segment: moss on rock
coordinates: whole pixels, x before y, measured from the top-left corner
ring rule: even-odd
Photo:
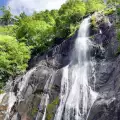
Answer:
[[[97,26],[96,22],[96,18],[95,15],[92,15],[91,19],[91,23],[93,27],[96,27]]]
[[[104,10],[103,14],[104,13],[106,15],[110,15],[114,13],[115,12],[115,8],[111,8],[111,9]]]
[[[52,120],[54,116],[56,108],[59,103],[59,97],[58,97],[54,100],[49,104],[48,103],[46,115],[46,120]]]
[[[31,116],[34,117],[34,115],[36,115],[38,111],[38,108],[36,107],[34,108],[33,108],[31,112]]]

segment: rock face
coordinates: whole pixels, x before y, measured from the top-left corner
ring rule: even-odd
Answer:
[[[99,94],[97,99],[93,105],[91,109],[91,111],[89,115],[88,120],[120,120],[120,99],[119,95],[120,89],[120,83],[119,85],[120,79],[120,69],[119,65],[120,59],[120,55],[117,55],[118,49],[118,48],[120,44],[116,38],[116,33],[114,25],[114,16],[109,16],[112,24],[111,25],[107,24],[100,24],[99,29],[100,29],[102,33],[95,35],[95,37],[94,39],[97,44],[102,44],[104,50],[103,54],[102,52],[97,52],[97,58],[96,56],[97,61],[96,68],[96,79],[97,77],[96,86],[95,84],[97,93]],[[102,57],[99,56],[104,56]]]
[[[6,91],[14,93],[16,100],[12,102],[14,104],[11,108],[11,112],[7,120],[32,120],[38,116],[38,120],[42,120],[42,116],[44,115],[45,108],[46,108],[46,120],[52,120],[55,114],[56,109],[59,102],[58,97],[60,93],[62,73],[62,68],[67,65],[70,61],[70,56],[73,48],[77,33],[72,38],[62,42],[61,44],[56,46],[45,54],[43,56],[39,55],[35,57],[30,61],[29,68],[32,68],[25,75],[17,77],[14,81],[10,81],[6,86]],[[97,80],[96,83],[95,88],[98,93],[98,97],[93,105],[89,114],[88,120],[120,120],[120,65],[119,67],[120,59],[120,55],[117,54],[119,45],[119,43],[116,38],[116,32],[114,26],[114,17],[109,16],[111,24],[107,23],[100,23],[97,31],[94,31],[90,34],[93,36],[91,40],[94,40],[95,45],[90,55],[94,56],[97,62],[95,67]],[[8,94],[6,94],[0,103],[0,120],[4,119],[6,113],[5,111],[9,106]],[[49,95],[49,100],[48,98],[49,103],[47,109],[45,103],[44,96]],[[102,45],[102,49],[100,48]]]

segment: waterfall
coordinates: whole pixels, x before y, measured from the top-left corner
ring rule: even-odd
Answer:
[[[6,113],[4,120],[9,120],[12,114],[11,115],[12,109],[14,106],[16,102],[18,102],[22,101],[22,100],[24,97],[25,91],[27,88],[29,79],[34,71],[36,70],[36,67],[30,70],[23,76],[22,81],[19,79],[18,78],[19,82],[19,86],[18,84],[19,90],[17,92],[17,96],[15,96],[15,93],[13,91],[13,85],[12,87],[10,83],[11,89],[10,87],[10,92],[6,93],[2,94],[4,95],[7,95],[8,93],[8,100],[7,107],[8,105]],[[5,98],[0,95],[0,99],[1,97],[0,101],[1,101]],[[9,85],[9,82],[8,83]]]
[[[47,106],[49,102],[49,94],[54,80],[55,74],[56,72],[53,71],[51,75],[49,77],[44,87],[44,93],[42,95],[39,107],[39,110],[35,119],[36,120],[41,120],[39,119],[44,120],[45,120],[46,116]]]
[[[26,73],[23,77],[21,83],[20,81],[18,86],[19,90],[17,94],[17,96],[19,100],[19,102],[23,100],[24,100],[24,95],[26,91],[28,84],[30,78],[32,74],[36,69],[36,67],[33,68]]]
[[[14,105],[14,104],[16,101],[17,100],[15,95],[14,92],[9,92],[8,101],[8,107],[6,113],[6,115],[4,120],[6,120],[10,119],[11,110]]]
[[[95,70],[91,67],[94,67],[92,63],[92,59],[90,56],[90,49],[92,45],[92,42],[89,40],[88,35],[89,37],[89,32],[90,18],[85,18],[87,19],[84,19],[80,26],[78,33],[77,40],[76,38],[74,49],[71,57],[71,61],[69,65],[63,68],[63,75],[61,84],[60,103],[56,113],[55,116],[54,120],[86,120],[87,118],[92,105],[94,102],[97,96],[97,94],[98,93],[94,92],[94,88],[92,89],[89,84],[89,75],[90,71]],[[94,77],[93,82],[94,84],[95,79]]]
[[[95,70],[94,65],[95,67],[96,62],[94,58],[90,56],[90,52],[93,45],[92,41],[90,41],[89,37],[89,33],[90,17],[85,19],[84,19],[80,26],[78,33],[72,53],[69,64],[63,68],[62,69],[61,92],[60,90],[60,102],[55,115],[54,120],[87,120],[88,117],[93,104],[97,97],[97,93],[95,91],[95,80],[96,82],[95,74]],[[4,120],[9,120],[14,113],[12,110],[16,107],[15,105],[21,103],[19,102],[25,101],[27,97],[29,97],[32,93],[31,91],[27,92],[27,90],[29,86],[30,79],[33,74],[37,69],[35,66],[34,68],[30,70],[22,77],[17,77],[19,78],[15,80],[17,81],[12,81],[8,82],[8,87],[9,85],[7,92],[0,95],[0,104],[3,100],[5,95],[6,97],[7,95],[7,103],[4,104],[8,107],[7,108],[6,114]],[[51,97],[51,89],[55,79],[56,79],[55,74],[56,76],[57,71],[53,69],[50,73],[46,83],[44,87],[43,93],[41,95],[39,107],[39,109],[36,116],[35,115],[35,120],[46,120],[47,106],[49,104]],[[14,93],[14,89],[15,85],[17,85],[17,89]]]

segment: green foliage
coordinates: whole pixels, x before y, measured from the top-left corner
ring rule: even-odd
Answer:
[[[2,90],[0,90],[0,94],[3,94],[5,92]]]
[[[59,16],[56,20],[56,37],[61,38],[66,38],[74,34],[75,32],[78,28],[78,26],[80,22],[85,15],[95,11],[103,10],[106,6],[104,4],[102,0],[89,0],[86,2],[85,2],[78,0],[69,0],[64,4],[63,4],[59,11],[57,12],[59,12]]]
[[[84,7],[86,7],[84,2],[83,2],[79,0],[70,0],[68,1],[64,4],[62,6],[59,11],[59,14],[62,15],[63,15],[63,14],[68,16],[69,15],[70,16],[77,13],[81,16],[80,17],[85,15],[86,11],[86,8]]]
[[[33,118],[38,111],[38,108],[36,107],[32,109],[31,114]]]
[[[56,23],[55,18],[57,17],[58,13],[58,12],[59,11],[55,10],[50,11],[46,10],[47,11],[43,11],[39,13],[33,12],[35,13],[31,16],[27,16],[23,14],[24,15],[21,15],[25,17],[20,17],[16,18],[19,20],[16,23],[17,27],[18,25],[16,32],[16,38],[17,38],[19,42],[25,42],[27,46],[33,46],[33,53],[44,52],[47,48],[48,50],[48,47],[52,44],[55,37],[55,30],[54,28]]]
[[[1,76],[0,78],[0,94],[2,94],[2,89],[5,85],[5,81],[1,79]]]
[[[115,9],[113,8],[109,8],[111,9],[104,10],[104,14],[107,15],[113,14],[115,11]]]
[[[8,25],[11,21],[12,13],[11,15],[10,8],[6,9],[4,6],[0,9],[3,13],[3,15],[0,19],[3,23],[3,24]]]
[[[87,13],[91,13],[92,12],[104,10],[105,6],[106,7],[104,3],[103,4],[103,0],[88,0],[86,3],[86,5]]]
[[[59,103],[59,98],[57,97],[52,103],[48,104],[47,109],[46,116],[46,120],[52,120],[53,116],[54,118],[54,113],[56,109],[56,107]]]
[[[117,38],[119,41],[120,43],[120,31],[118,31],[117,34]]]
[[[21,74],[19,73],[24,72],[27,66],[27,63],[30,57],[30,55],[29,48],[23,43],[18,43],[14,37],[7,36],[3,35],[0,35],[0,79],[1,81],[5,81],[9,76],[15,76],[17,74]]]
[[[28,16],[24,13],[26,12],[22,12],[19,16],[22,20],[23,19],[27,17]]]
[[[58,38],[67,38],[67,37],[70,33],[70,24],[67,19],[67,16],[61,16],[57,18],[56,21],[56,25],[55,32],[56,30],[55,36]]]
[[[87,11],[88,9],[88,5],[91,9],[92,8],[92,12],[98,10],[100,10],[104,8],[103,2],[100,0],[96,2],[96,0],[91,1],[89,2],[85,2],[78,0],[69,0],[64,4],[63,4],[59,10],[55,10],[49,11],[48,10],[39,12],[40,13],[34,12],[35,13],[31,16],[26,16],[25,13],[21,13],[21,14],[17,19],[16,25],[18,26],[17,29],[16,37],[20,42],[24,42],[29,46],[33,46],[33,51],[38,52],[42,52],[46,50],[49,46],[51,46],[55,38],[63,38],[65,39],[73,35],[78,28],[79,24],[83,17],[84,15],[85,17],[86,13],[91,12],[91,11]],[[97,5],[97,10],[95,6],[93,9],[92,7],[96,5]]]
[[[61,38],[66,38],[75,32],[78,25],[82,18],[85,14],[86,12],[85,3],[80,1],[81,0],[73,0],[75,1],[70,0],[68,1],[64,4],[62,6],[58,12],[59,12],[59,16],[56,20],[56,37]],[[74,29],[73,27],[74,25]]]
[[[92,23],[93,27],[96,27],[97,26],[96,22],[96,18],[95,15],[92,15],[91,20],[91,25]]]
[[[50,25],[45,22],[46,21],[34,20],[29,20],[28,18],[24,20],[18,28],[17,31],[16,36],[19,42],[23,42],[26,43],[27,46],[33,46],[33,48],[38,49],[39,49],[40,53],[41,51],[45,51],[50,45],[51,44],[54,37],[54,28]]]
[[[120,31],[117,31],[117,39],[119,42],[120,44]],[[116,55],[119,55],[120,53],[120,47],[119,45]]]
[[[107,4],[114,5],[119,5],[120,4],[120,0],[107,0]]]
[[[118,7],[117,10],[117,15],[120,16],[120,7]]]
[[[16,36],[16,26],[14,25],[12,26],[0,26],[0,35],[5,35]]]

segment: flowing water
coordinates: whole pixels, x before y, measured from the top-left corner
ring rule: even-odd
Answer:
[[[39,110],[35,119],[36,120],[45,120],[46,116],[46,114],[47,106],[49,102],[49,94],[54,80],[55,72],[53,72],[48,79],[45,86],[44,87],[44,93],[42,95],[39,107]],[[43,115],[40,114],[43,113]],[[42,116],[42,117],[41,118],[41,116]]]
[[[92,45],[92,42],[89,40],[88,35],[89,37],[89,32],[90,18],[85,18],[87,19],[84,19],[80,26],[79,33],[78,31],[78,36],[76,40],[74,49],[72,55],[71,59],[71,63],[67,66],[63,68],[63,76],[61,84],[60,103],[55,116],[54,120],[86,120],[87,118],[92,105],[94,102],[97,96],[97,94],[98,93],[94,92],[94,86],[93,89],[90,87],[89,82],[90,71],[94,71],[94,66],[92,60],[89,53],[90,53],[90,49]],[[95,83],[95,76],[93,75],[94,78],[92,79]],[[93,67],[90,67],[91,66]]]
[[[87,120],[89,113],[94,102],[96,100],[97,94],[94,90],[95,90],[95,80],[96,82],[95,74],[95,70],[94,65],[95,67],[95,61],[90,55],[90,51],[93,44],[89,39],[89,32],[90,18],[85,18],[87,19],[84,19],[80,26],[80,27],[73,51],[72,55],[71,56],[71,60],[70,64],[63,68],[63,73],[61,83],[60,102],[54,118],[54,120]],[[13,108],[15,103],[17,102],[24,101],[25,97],[28,97],[25,94],[28,86],[29,80],[32,74],[36,69],[36,67],[26,73],[22,78],[18,79],[18,83],[16,95],[13,91],[12,87],[10,88],[10,92],[0,95],[0,103],[4,100],[4,96],[8,95],[8,99],[6,115],[4,120],[9,120],[11,115],[12,108]],[[46,83],[45,87],[44,88],[44,92],[42,95],[39,107],[39,110],[35,119],[38,120],[45,120],[47,106],[49,102],[50,89],[51,89],[53,82],[55,78],[54,77],[56,72],[54,71],[53,71]],[[94,87],[90,87],[90,83],[92,83]],[[10,85],[11,87],[12,86],[12,81]],[[89,81],[92,80],[91,82]]]
[[[11,113],[14,106],[16,102],[20,102],[24,97],[25,92],[27,88],[29,79],[34,71],[37,69],[35,68],[34,68],[30,70],[23,76],[22,80],[18,79],[19,83],[18,88],[20,89],[17,91],[17,95],[15,95],[15,93],[13,91],[12,81],[10,81],[6,84],[9,84],[6,86],[9,88],[8,86],[10,86],[10,89],[9,92],[7,92],[3,94],[0,95],[0,104],[3,100],[4,102],[4,97],[6,99],[5,95],[6,96],[8,96],[7,99],[8,97],[7,103],[5,103],[7,107],[6,114],[4,120],[10,120],[10,118],[12,114]]]
[[[36,70],[36,67],[33,68],[26,73],[23,77],[21,83],[20,81],[18,87],[19,89],[17,95],[19,102],[25,99],[24,98],[24,97],[28,84],[30,78],[32,73]],[[27,95],[26,97],[28,97]]]

